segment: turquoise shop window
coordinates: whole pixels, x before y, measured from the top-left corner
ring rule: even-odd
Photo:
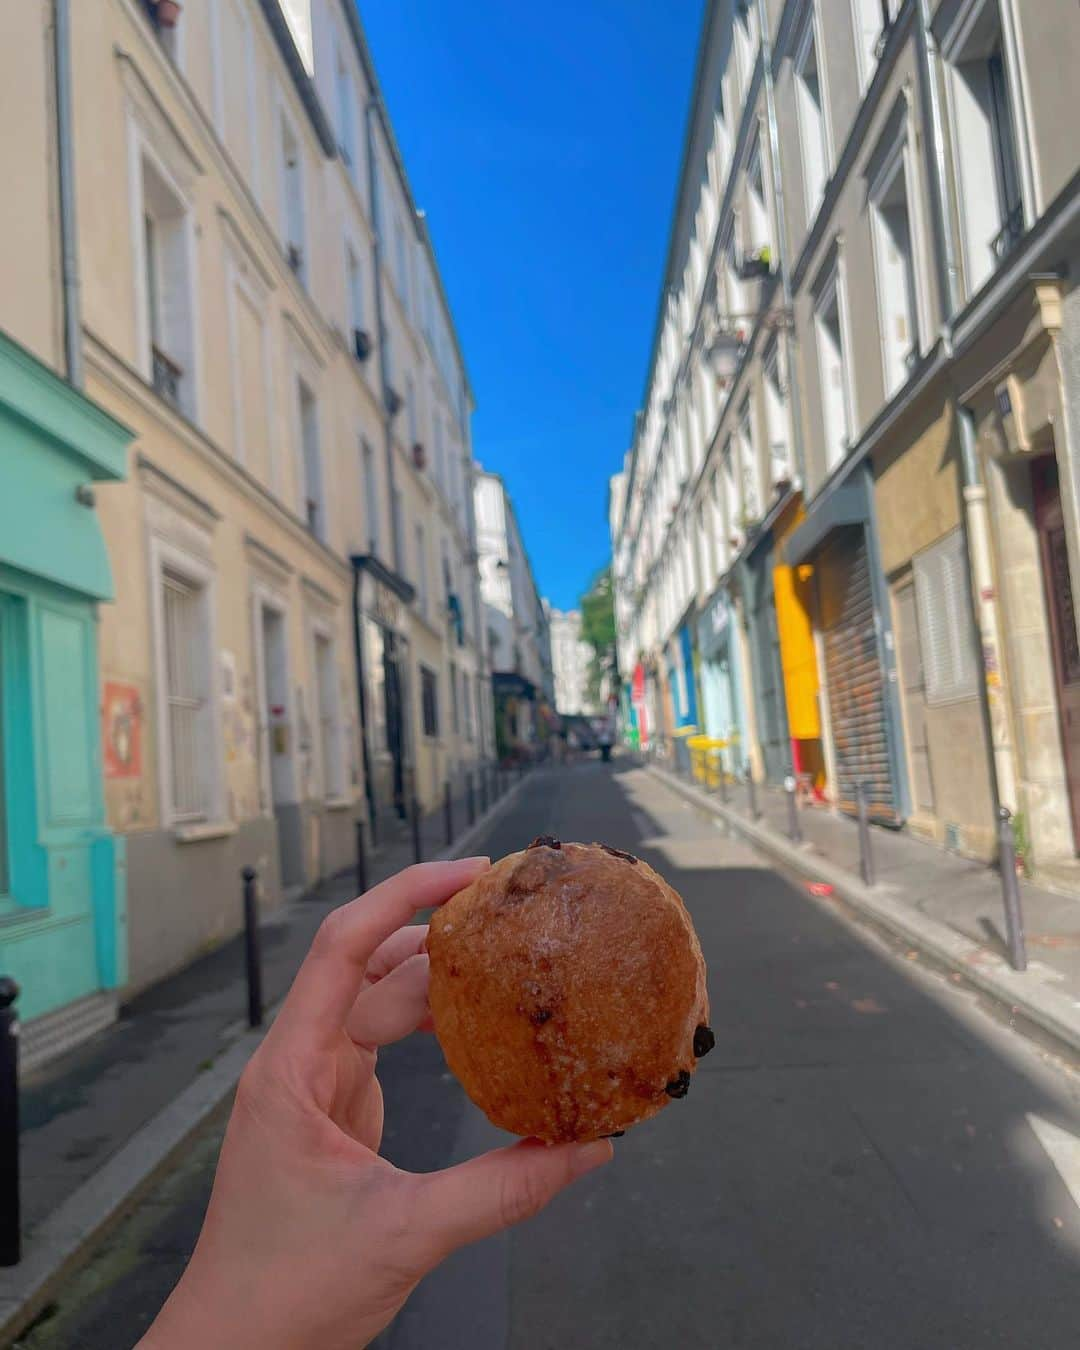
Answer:
[[[48,886],[44,855],[37,842],[33,732],[27,602],[22,598],[0,590],[0,914],[25,907],[38,908],[48,904]]]

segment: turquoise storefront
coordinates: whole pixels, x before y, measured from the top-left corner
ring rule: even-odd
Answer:
[[[112,577],[94,502],[94,483],[123,478],[129,432],[16,344],[0,334],[0,973],[15,977],[22,989],[18,1004],[31,1054],[69,1042],[83,1029],[108,1020],[115,990],[126,981],[126,904],[122,843],[106,828],[100,745],[96,605],[112,597]]]
[[[701,654],[701,680],[705,732],[710,738],[727,742],[722,758],[725,768],[732,773],[742,772],[747,753],[745,704],[736,645],[739,639],[735,612],[726,586],[721,586],[708,601],[698,621],[698,647]]]

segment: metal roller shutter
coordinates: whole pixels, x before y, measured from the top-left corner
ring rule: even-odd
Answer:
[[[853,813],[856,809],[856,785],[860,780],[869,784],[870,815],[877,820],[898,824],[898,813],[885,720],[885,690],[878,648],[868,556],[864,529],[857,527],[839,532],[823,547],[818,559],[818,569],[828,695],[837,765],[837,799],[841,809]]]

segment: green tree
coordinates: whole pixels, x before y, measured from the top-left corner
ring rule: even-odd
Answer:
[[[589,588],[580,600],[582,639],[594,649],[589,665],[586,691],[589,701],[595,705],[599,702],[602,678],[606,672],[616,674],[616,634],[611,569],[609,564],[595,576]]]

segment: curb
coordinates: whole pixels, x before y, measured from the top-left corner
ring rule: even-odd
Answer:
[[[46,1305],[61,1281],[116,1224],[201,1127],[231,1095],[243,1069],[265,1034],[266,1028],[245,1032],[202,1074],[134,1135],[96,1172],[81,1185],[36,1229],[29,1249],[18,1266],[0,1271],[0,1345],[11,1342]]]
[[[678,779],[668,771],[650,763],[646,770],[679,795],[719,818],[762,851],[809,879],[829,884],[835,893],[850,905],[863,926],[875,926],[923,951],[999,1004],[1011,1015],[1019,1014],[1073,1053],[1080,1053],[1080,1011],[1072,999],[1041,983],[1037,967],[1017,973],[1001,957],[910,907],[886,888],[868,888],[859,878],[803,847],[796,846],[772,829],[741,817],[738,813],[714,801],[707,793]]]
[[[241,1033],[212,1065],[134,1135],[37,1227],[19,1266],[0,1270],[0,1346],[9,1345],[47,1305],[66,1276],[78,1267],[183,1150],[197,1132],[230,1097],[248,1061],[262,1041],[280,1003],[266,1010],[264,1028]],[[523,777],[451,844],[433,857],[434,862],[465,856],[478,837],[509,809],[528,779]]]

